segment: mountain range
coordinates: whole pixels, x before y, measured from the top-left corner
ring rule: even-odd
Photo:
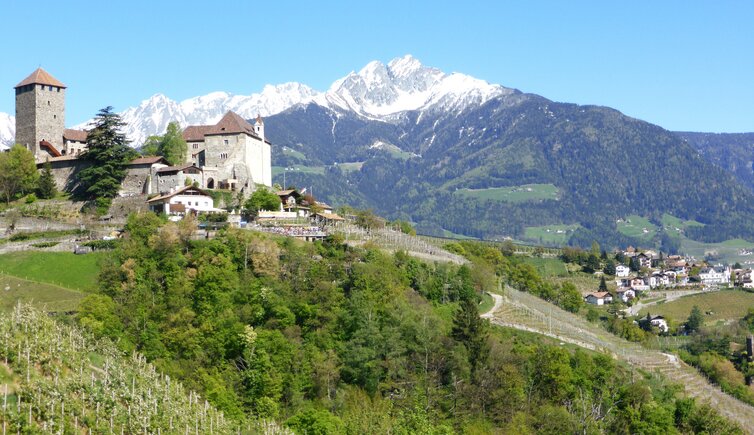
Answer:
[[[229,109],[250,120],[260,114],[265,117],[267,138],[273,142],[273,165],[277,166],[275,182],[291,184],[313,187],[317,196],[331,203],[369,207],[390,218],[402,218],[416,223],[423,231],[438,234],[452,232],[481,237],[526,237],[529,228],[568,224],[573,229],[572,243],[586,243],[596,239],[615,244],[632,242],[615,236],[615,221],[634,213],[658,221],[666,214],[703,224],[689,229],[689,235],[707,240],[739,236],[754,237],[754,225],[749,222],[754,203],[751,163],[754,144],[735,160],[748,163],[748,173],[732,166],[695,133],[677,134],[605,107],[560,103],[457,73],[450,74],[425,65],[409,55],[384,64],[375,61],[335,82],[323,93],[297,82],[265,87],[260,93],[244,96],[218,92],[178,102],[159,94],[122,113],[129,138],[138,146],[148,135],[161,133],[173,119],[182,125],[214,123]],[[0,141],[12,136],[12,117],[0,115]]]

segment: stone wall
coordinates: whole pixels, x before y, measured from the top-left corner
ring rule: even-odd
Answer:
[[[121,185],[120,194],[126,196],[138,195],[150,193],[149,190],[149,186],[152,176],[151,165],[132,165],[128,167],[126,176]]]
[[[54,160],[50,161],[52,172],[55,179],[57,189],[66,192],[75,193],[79,188],[79,183],[77,175],[79,171],[90,166],[91,165],[89,161],[82,159],[63,159],[59,160]],[[39,169],[43,171],[44,165],[38,165]]]

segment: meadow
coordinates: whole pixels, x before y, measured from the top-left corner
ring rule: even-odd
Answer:
[[[30,281],[25,280],[11,276],[0,274],[0,313],[8,313],[20,302],[25,304],[29,304],[45,311],[64,312],[76,310],[80,302],[87,294],[80,292],[49,284]]]
[[[720,321],[736,320],[742,318],[750,308],[754,307],[754,293],[737,290],[723,290],[701,294],[686,296],[670,302],[656,304],[641,310],[640,315],[644,316],[648,313],[655,315],[662,315],[669,318],[678,323],[683,322],[687,319],[694,305],[698,306],[705,315],[705,325],[712,325]]]
[[[78,255],[68,252],[24,251],[0,255],[0,274],[13,276],[41,283],[51,284],[73,290],[92,291],[96,289],[99,270],[99,262],[104,253],[96,252],[83,255]]]
[[[519,203],[520,202],[544,200],[558,200],[559,189],[554,184],[528,184],[526,185],[494,188],[474,189],[470,189],[466,188],[457,190],[455,193],[461,195],[482,200],[490,200]]]
[[[573,225],[553,225],[534,227],[525,227],[524,239],[547,245],[554,245],[561,246],[566,245],[568,240],[575,230],[579,228],[578,224]]]

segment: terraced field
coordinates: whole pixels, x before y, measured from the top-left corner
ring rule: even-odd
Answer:
[[[511,288],[505,288],[504,296],[494,295],[496,302],[492,310],[482,315],[496,325],[539,333],[572,344],[596,351],[607,353],[618,359],[655,375],[664,376],[671,381],[682,386],[687,394],[702,403],[708,403],[720,413],[740,425],[746,432],[754,434],[754,408],[724,393],[717,387],[709,383],[698,371],[679,360],[676,356],[658,351],[647,349],[613,335],[577,316],[567,312],[532,295],[515,290]]]

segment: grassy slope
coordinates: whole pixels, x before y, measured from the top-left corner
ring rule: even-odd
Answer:
[[[547,225],[549,226],[531,227],[526,227],[524,235],[525,239],[548,244],[565,245],[572,234],[581,225]]]
[[[694,305],[698,305],[703,312],[712,312],[709,315],[705,314],[705,324],[712,324],[719,321],[738,319],[744,316],[749,308],[754,307],[754,293],[737,290],[723,290],[725,291],[714,292],[683,297],[674,301],[651,306],[641,311],[640,315],[645,315],[649,312],[654,315],[659,314],[670,318],[677,322],[682,322],[687,319]]]
[[[99,261],[103,253],[92,253],[84,255],[77,255],[67,252],[24,251],[10,254],[0,255],[0,273],[43,283],[48,283],[75,290],[91,291],[96,289],[96,282],[99,269]]]
[[[559,190],[554,184],[528,184],[527,185],[506,187],[478,189],[460,189],[455,193],[461,195],[476,198],[482,200],[490,200],[512,202],[516,203],[520,202],[540,200],[557,200],[559,197]]]
[[[0,313],[9,313],[18,302],[27,303],[46,311],[62,312],[75,310],[80,302],[87,294],[80,292],[44,283],[39,283],[28,281],[14,277],[5,275],[0,275]]]

